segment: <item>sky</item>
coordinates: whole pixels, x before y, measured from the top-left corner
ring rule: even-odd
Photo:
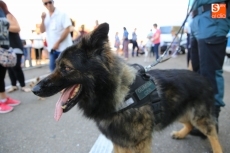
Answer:
[[[54,0],[55,6],[60,10],[66,13],[72,18],[76,20],[76,28],[80,27],[82,23],[85,24],[87,28],[91,28],[95,25],[95,20],[99,20],[99,23],[107,22],[110,26],[110,30],[109,35],[114,38],[115,32],[119,32],[120,37],[122,37],[123,27],[126,27],[131,36],[131,34],[136,27],[138,37],[145,37],[148,33],[154,23],[156,23],[160,26],[169,25],[180,25],[182,24],[187,12],[188,2],[190,0],[158,0],[160,1],[152,0],[144,0],[140,1],[128,0],[117,0],[113,1],[107,0],[81,0],[83,1],[75,0]],[[5,0],[11,13],[16,17],[22,29],[21,33],[21,37],[29,37],[31,30],[35,29],[35,24],[41,22],[41,13],[46,10],[41,0],[22,0],[18,1],[14,0]]]

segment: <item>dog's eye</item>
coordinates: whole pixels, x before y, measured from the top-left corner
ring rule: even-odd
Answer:
[[[70,71],[70,68],[69,67],[65,67],[66,72],[67,71]]]
[[[69,67],[65,67],[65,71],[69,72],[69,71],[73,70]]]

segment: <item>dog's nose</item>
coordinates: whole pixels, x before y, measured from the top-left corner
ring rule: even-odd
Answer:
[[[37,85],[33,87],[35,88],[32,89],[32,92],[36,95],[38,95],[39,94],[41,89],[40,86]]]

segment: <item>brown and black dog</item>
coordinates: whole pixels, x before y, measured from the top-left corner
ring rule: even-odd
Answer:
[[[188,70],[151,70],[146,74],[151,77],[151,81],[137,89],[133,94],[147,94],[151,92],[155,93],[159,99],[159,103],[160,117],[156,117],[156,107],[153,107],[154,103],[150,100],[139,107],[132,107],[128,109],[123,109],[129,106],[126,98],[130,93],[132,84],[135,84],[136,79],[139,74],[139,70],[129,65],[111,51],[110,45],[108,40],[109,24],[103,23],[93,31],[82,38],[79,43],[68,48],[62,52],[56,63],[57,66],[53,73],[40,81],[33,89],[34,94],[43,97],[49,97],[65,89],[58,101],[56,105],[55,118],[59,120],[63,112],[66,112],[77,104],[87,118],[93,119],[102,133],[114,143],[114,153],[151,153],[152,135],[153,131],[163,129],[175,121],[181,122],[184,126],[181,130],[172,133],[172,138],[179,139],[184,139],[194,126],[204,133],[208,138],[211,144],[214,153],[222,153],[222,149],[218,139],[215,120],[212,114],[214,99],[214,94],[209,82],[200,75]],[[142,99],[146,102],[147,96]]]

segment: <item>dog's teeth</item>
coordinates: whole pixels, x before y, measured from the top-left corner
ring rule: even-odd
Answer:
[[[78,91],[80,86],[77,86],[74,91],[75,92],[77,92]]]
[[[68,106],[65,105],[60,107],[62,107],[62,109],[64,109]]]

